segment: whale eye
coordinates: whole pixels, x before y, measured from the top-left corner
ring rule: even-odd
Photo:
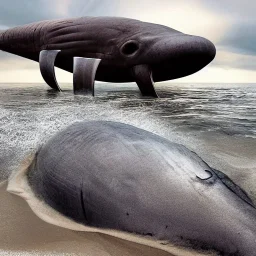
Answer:
[[[124,55],[129,55],[127,56],[135,54],[139,48],[139,46],[138,42],[134,41],[130,41],[126,42],[122,47],[121,50]]]

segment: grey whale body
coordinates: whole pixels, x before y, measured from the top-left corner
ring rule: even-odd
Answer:
[[[137,82],[142,95],[156,97],[158,96],[154,88],[154,81],[165,81],[193,74],[203,68],[214,59],[216,52],[214,45],[206,39],[198,36],[187,35],[171,28],[161,25],[120,17],[84,17],[80,18],[43,21],[9,29],[0,33],[0,50],[39,62],[42,75],[48,85],[56,90],[61,90],[55,76],[54,65],[74,74],[74,93],[94,94],[94,80],[109,82]]]
[[[75,123],[51,138],[45,145],[40,148],[28,171],[29,183],[36,194],[52,207],[71,219],[89,226],[123,231],[143,235],[149,235],[156,239],[172,242],[200,249],[212,249],[224,255],[255,255],[256,249],[255,207],[244,191],[237,186],[224,174],[211,168],[197,155],[181,145],[173,143],[168,140],[147,131],[126,124],[102,121],[92,121]]]

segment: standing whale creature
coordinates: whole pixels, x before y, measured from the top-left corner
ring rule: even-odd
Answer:
[[[184,34],[171,28],[161,25],[143,22],[127,18],[111,17],[83,17],[74,19],[43,21],[9,29],[0,33],[0,50],[15,54],[35,61],[39,61],[41,73],[46,83],[54,89],[60,91],[55,75],[54,65],[62,69],[73,73],[74,93],[94,94],[94,80],[109,82],[136,82],[142,94],[146,96],[158,97],[154,87],[154,81],[163,81],[178,78],[192,74],[203,68],[214,59],[216,52],[214,45],[205,38]]]
[[[123,231],[143,235],[149,235],[160,241],[165,241],[195,248],[214,250],[222,255],[256,256],[256,210],[252,202],[243,190],[236,185],[224,174],[211,168],[198,156],[180,144],[173,143],[168,140],[147,131],[128,125],[119,123],[102,121],[91,121],[75,123],[56,135],[40,148],[27,170],[28,181],[35,194],[54,209],[66,216],[89,227]]]

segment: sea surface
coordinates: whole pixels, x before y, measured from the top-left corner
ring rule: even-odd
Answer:
[[[136,84],[124,84],[96,83],[96,97],[73,95],[71,84],[61,85],[63,92],[57,93],[51,90],[44,84],[0,84],[0,180],[6,179],[11,172],[17,169],[22,160],[52,136],[57,131],[74,122],[84,120],[109,120],[127,123],[156,133],[176,142],[185,144],[192,137],[210,134],[214,137],[229,136],[234,142],[237,138],[256,141],[256,84],[181,84],[173,83],[160,83],[155,86],[159,95],[158,99],[147,98],[141,97]]]

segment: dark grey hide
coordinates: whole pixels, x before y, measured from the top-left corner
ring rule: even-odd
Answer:
[[[137,82],[142,95],[157,97],[154,87],[154,81],[163,81],[183,77],[195,73],[204,67],[214,59],[216,50],[213,44],[205,38],[187,35],[168,27],[126,18],[112,17],[83,17],[74,19],[44,21],[13,28],[0,33],[0,49],[39,62],[42,75],[49,86],[56,90],[61,90],[55,78],[54,65],[64,70],[74,73],[74,92],[88,94],[94,92],[94,80],[109,82]]]
[[[256,251],[256,211],[252,202],[243,190],[236,185],[225,175],[219,171],[213,170],[198,156],[182,145],[176,144],[154,134],[129,125],[113,122],[93,121],[76,123],[55,135],[48,143],[41,147],[29,169],[29,181],[34,191],[48,204],[63,214],[78,222],[94,227],[114,229],[142,235],[149,235],[160,240],[165,240],[187,246],[203,249],[213,249],[225,255],[239,255],[254,256]]]

